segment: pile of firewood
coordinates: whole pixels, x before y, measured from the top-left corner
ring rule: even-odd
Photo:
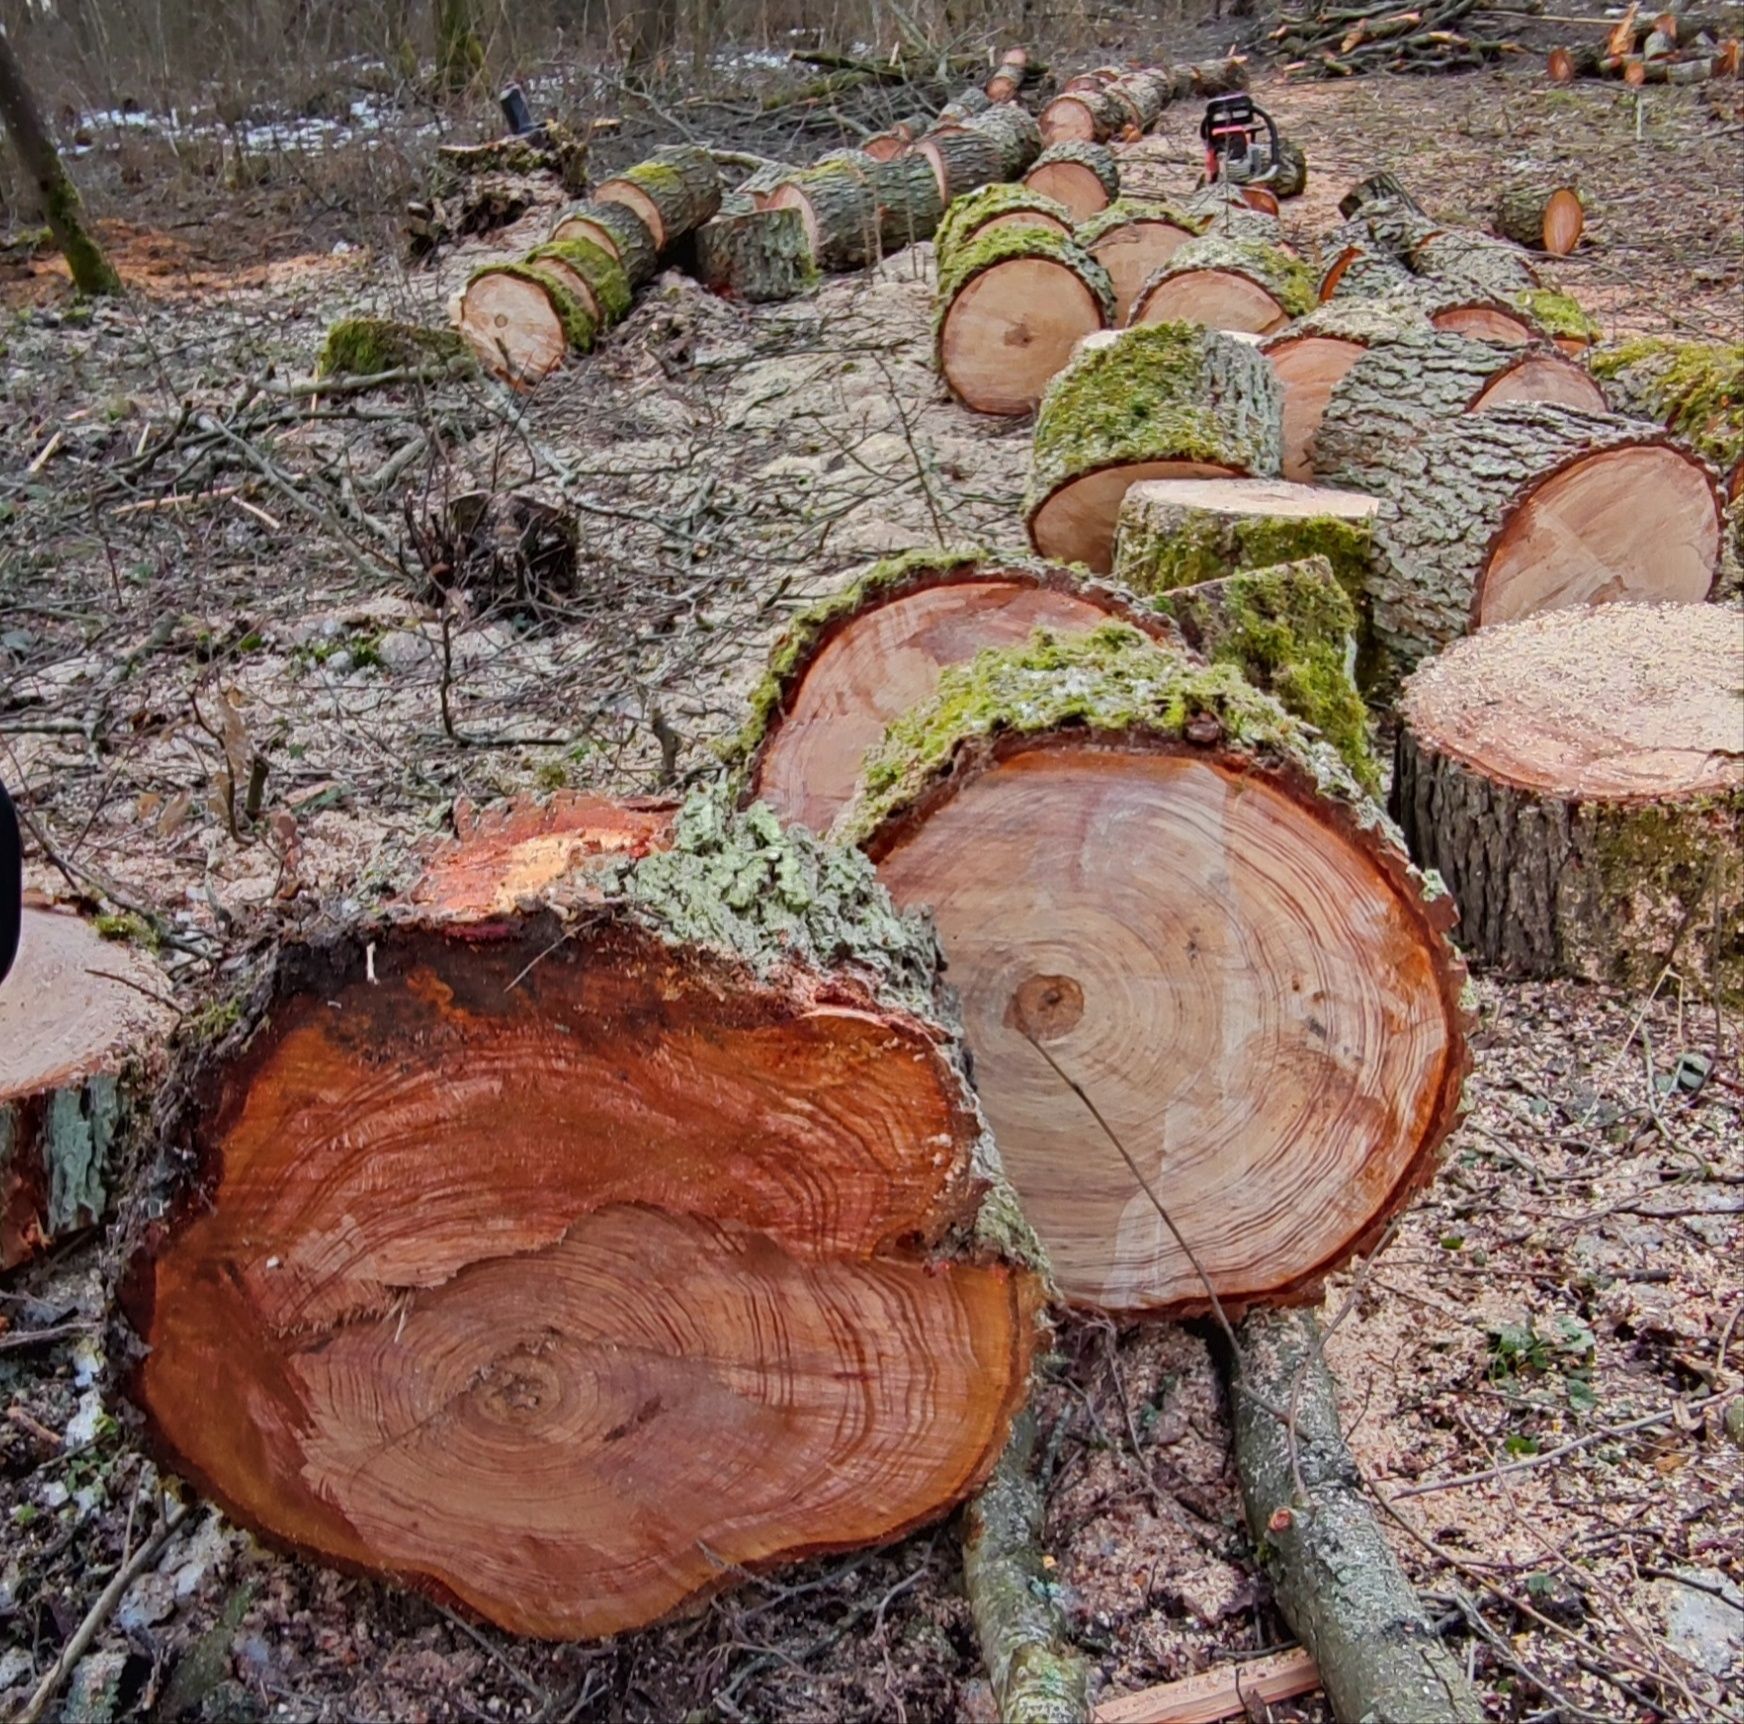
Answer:
[[[1285,12],[1269,38],[1287,60],[1285,71],[1344,77],[1375,69],[1397,72],[1448,72],[1481,66],[1510,48],[1507,41],[1468,34],[1458,28],[1478,7],[1478,0],[1428,0],[1419,6],[1400,5],[1398,0],[1356,0],[1350,4],[1318,4],[1302,13]]]
[[[1564,84],[1579,78],[1615,78],[1634,86],[1656,83],[1686,84],[1739,76],[1744,53],[1738,36],[1727,34],[1718,20],[1707,20],[1674,10],[1643,16],[1638,3],[1631,3],[1625,15],[1609,30],[1602,42],[1552,48],[1546,61],[1550,80]]]

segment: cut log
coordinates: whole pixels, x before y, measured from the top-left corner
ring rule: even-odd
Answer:
[[[983,185],[1000,180],[1002,172],[1002,148],[996,139],[980,131],[965,130],[960,132],[925,137],[912,146],[913,151],[928,161],[935,175],[942,203],[947,207],[957,198]]]
[[[722,190],[719,172],[707,150],[693,145],[679,145],[657,150],[652,157],[595,186],[594,201],[623,203],[641,218],[659,251],[664,251],[711,217],[719,207]]]
[[[804,169],[795,165],[781,162],[769,162],[746,177],[736,188],[737,195],[750,197],[757,208],[765,207],[775,190]]]
[[[1279,199],[1289,199],[1300,196],[1306,190],[1308,179],[1308,163],[1305,150],[1296,141],[1281,137],[1276,172],[1267,186]]]
[[[1499,233],[1516,244],[1556,256],[1566,256],[1575,249],[1585,228],[1585,209],[1578,190],[1568,185],[1516,184],[1504,189],[1497,204],[1496,226]]]
[[[1413,290],[1416,282],[1410,271],[1365,232],[1354,233],[1342,228],[1331,235],[1321,254],[1329,259],[1319,280],[1318,297],[1322,303],[1380,297],[1395,297]]]
[[[1128,594],[1053,564],[1025,557],[919,552],[881,562],[848,589],[798,617],[779,640],[736,748],[750,797],[768,804],[782,818],[824,834],[850,800],[865,757],[894,719],[933,698],[943,669],[966,661],[983,649],[1025,642],[1039,626],[1061,631],[1092,628],[1114,617],[1166,637],[1170,627]]]
[[[1249,239],[1264,242],[1284,249],[1276,209],[1264,209],[1246,195],[1255,188],[1235,186],[1222,181],[1196,189],[1180,204],[1182,213],[1200,222],[1203,234],[1228,239]]]
[[[549,269],[521,262],[489,264],[473,273],[459,300],[455,323],[484,366],[516,387],[531,388],[562,364],[571,351],[585,352],[592,347],[598,328],[591,309]]]
[[[1503,300],[1534,290],[1540,285],[1526,253],[1515,245],[1492,239],[1469,229],[1442,229],[1416,243],[1406,260],[1413,272],[1445,287]]]
[[[1590,362],[1617,411],[1667,424],[1721,470],[1731,499],[1744,498],[1744,345],[1722,346],[1643,338],[1596,350]]]
[[[1038,157],[1043,147],[1041,133],[1036,120],[1028,111],[1014,102],[994,106],[971,122],[972,129],[993,139],[1001,151],[1001,178],[1015,179],[1022,175]]]
[[[1020,46],[1007,49],[984,87],[985,92],[993,104],[1006,104],[1014,101],[1027,77],[1029,56],[1026,49]]]
[[[899,903],[931,906],[962,1001],[978,1084],[1011,1178],[1068,1301],[1125,1315],[1175,1314],[1301,1295],[1378,1231],[1427,1174],[1456,1112],[1465,1059],[1459,1011],[1460,971],[1441,932],[1450,908],[1428,891],[1333,752],[1227,666],[1208,667],[1117,623],[1087,633],[1037,639],[945,672],[935,701],[896,723],[865,767],[860,794],[839,829],[863,843]]]
[[[787,301],[810,289],[819,277],[802,211],[791,208],[752,209],[736,213],[721,212],[695,232],[697,277],[715,292],[752,304]]]
[[[17,953],[11,970],[0,979],[0,1272],[10,1270],[61,1238],[97,1223],[107,1211],[115,1169],[111,1162],[127,1118],[151,1093],[148,1079],[161,1065],[161,1054],[177,1015],[166,999],[166,982],[156,966],[132,944],[109,939],[75,913],[26,902],[19,920]]]
[[[1385,202],[1397,203],[1423,214],[1421,207],[1399,179],[1389,171],[1383,171],[1353,184],[1339,200],[1338,213],[1347,221],[1360,219],[1372,205]]]
[[[602,331],[617,323],[629,312],[633,293],[627,275],[613,255],[586,238],[573,238],[549,242],[526,255],[525,262],[557,276],[582,302],[594,320],[596,331]]]
[[[1262,349],[1283,387],[1283,477],[1306,484],[1314,479],[1313,444],[1332,389],[1374,341],[1388,340],[1412,329],[1427,331],[1430,326],[1421,309],[1408,299],[1334,301],[1300,317],[1267,342]]]
[[[940,223],[935,236],[935,248],[941,271],[947,268],[954,251],[984,232],[1021,227],[1040,228],[1070,240],[1075,227],[1069,212],[1063,206],[1021,184],[998,183],[984,187],[953,203]]]
[[[1487,1714],[1460,1661],[1438,1638],[1431,1620],[1398,1564],[1364,1493],[1361,1475],[1343,1437],[1334,1385],[1322,1357],[1322,1336],[1311,1312],[1253,1312],[1235,1328],[1236,1357],[1227,1359],[1236,1464],[1248,1525],[1282,1615],[1312,1655],[1334,1718],[1408,1724],[1482,1724]]]
[[[1559,611],[1487,631],[1455,644],[1409,679],[1401,701],[1394,807],[1415,856],[1441,873],[1460,907],[1459,938],[1468,950],[1510,972],[1651,988],[1668,964],[1734,1009],[1744,1005],[1744,701],[1739,672],[1743,637],[1738,612],[1710,605],[1633,605]]]
[[[933,236],[945,208],[931,161],[921,155],[906,153],[877,163],[872,171],[873,187],[878,209],[881,245],[886,255]]]
[[[1256,1711],[1312,1692],[1320,1687],[1319,1675],[1311,1655],[1299,1647],[1283,1653],[1254,1657],[1099,1702],[1093,1714],[1093,1724],[1222,1724],[1222,1720],[1251,1718]]]
[[[652,279],[657,267],[657,248],[646,224],[626,203],[591,201],[567,210],[554,225],[550,238],[556,242],[581,239],[590,241],[617,259],[634,291]]]
[[[981,87],[970,86],[965,88],[940,111],[940,120],[958,121],[972,119],[988,111],[992,105],[992,100]]]
[[[1187,324],[1150,324],[1084,349],[1050,385],[1039,407],[1025,514],[1031,542],[1042,555],[1105,573],[1112,567],[1115,530],[1121,501],[1130,485],[1146,480],[1277,476],[1281,449],[1281,390],[1268,364],[1255,348],[1218,331]]]
[[[1454,293],[1423,295],[1421,302],[1434,329],[1500,345],[1528,346],[1546,338],[1528,315],[1518,307],[1502,301]]]
[[[410,1584],[516,1632],[556,1639],[606,1635],[647,1623],[771,1563],[895,1538],[972,1495],[998,1460],[1029,1372],[1041,1282],[947,1026],[935,1014],[936,949],[917,923],[897,919],[866,868],[757,812],[735,819],[698,800],[656,854],[604,856],[556,879],[549,831],[521,872],[538,905],[477,919],[428,900],[272,957],[228,1036],[187,1075],[191,1098],[159,1177],[168,1209],[133,1242],[123,1286],[125,1383],[158,1453],[244,1525],[298,1551]]]
[[[1404,668],[1470,630],[1556,608],[1626,599],[1696,602],[1709,596],[1720,557],[1721,499],[1710,468],[1668,432],[1641,422],[1543,404],[1505,406],[1416,429],[1401,443],[1363,441],[1360,460],[1323,472],[1329,483],[1368,491],[1380,500],[1374,531],[1376,566],[1370,589],[1375,639]],[[1336,390],[1319,438],[1325,450],[1338,407]]]
[[[1047,104],[1037,116],[1044,145],[1051,146],[1065,142],[1104,143],[1120,136],[1128,126],[1136,124],[1135,110],[1117,97],[1115,84],[1066,90]]]
[[[939,277],[935,313],[935,357],[939,372],[955,397],[977,412],[1018,415],[1032,411],[1051,381],[1066,366],[1078,341],[1112,322],[1115,297],[1106,271],[1070,239],[1047,229],[1025,226],[985,231],[946,255]]]
[[[799,212],[814,261],[819,269],[835,272],[857,270],[877,262],[881,254],[880,217],[871,173],[877,164],[869,157],[859,161],[835,159],[793,176],[772,192],[765,207],[772,210],[790,208]]]
[[[1108,272],[1115,294],[1115,323],[1125,325],[1141,286],[1173,258],[1174,253],[1200,230],[1202,223],[1165,205],[1138,200],[1118,199],[1079,225],[1075,238]]]
[[[1119,195],[1119,173],[1111,152],[1099,144],[1065,143],[1045,149],[1025,176],[1026,186],[1066,206],[1075,221],[1083,221],[1105,207]]]
[[[1169,261],[1144,283],[1133,303],[1129,323],[1190,322],[1217,329],[1267,334],[1309,311],[1317,301],[1314,275],[1297,259],[1265,241],[1208,233],[1179,247]]]

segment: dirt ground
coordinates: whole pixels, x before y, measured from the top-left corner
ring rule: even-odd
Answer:
[[[94,156],[95,201],[134,293],[115,306],[73,303],[49,260],[11,260],[0,283],[0,767],[54,857],[32,857],[31,884],[154,917],[168,989],[189,1005],[241,970],[266,931],[369,900],[412,846],[447,827],[456,803],[572,785],[640,792],[704,778],[785,618],[879,553],[916,544],[1018,542],[1028,426],[979,419],[947,400],[930,366],[931,247],[921,245],[790,305],[746,310],[667,273],[596,353],[522,399],[474,379],[346,397],[302,388],[328,322],[363,308],[437,321],[470,266],[541,238],[548,213],[423,271],[400,258],[384,217],[410,169],[374,166],[365,195],[332,162],[244,194],[123,198]],[[1330,1287],[1325,1308],[1350,1439],[1401,1555],[1500,1719],[1744,1719],[1744,1440],[1734,1399],[1744,1384],[1744,1093],[1739,1030],[1670,973],[1650,997],[1478,977],[1477,1075],[1445,1171],[1369,1263]],[[99,1716],[105,1697],[162,1718],[929,1721],[988,1716],[950,1523],[886,1549],[753,1580],[686,1620],[594,1647],[521,1644],[406,1594],[270,1554],[198,1506],[101,1630],[70,1690],[68,1717]],[[1350,177],[1390,166],[1441,215],[1480,218],[1504,172],[1567,171],[1593,195],[1591,242],[1552,273],[1615,333],[1655,330],[1744,338],[1744,115],[1703,89],[1550,88],[1525,58],[1483,75],[1298,85],[1261,75],[1255,90],[1309,153],[1314,177],[1285,222],[1308,249]],[[1074,1632],[1112,1694],[1287,1644],[1239,1516],[1223,1401],[1206,1333],[1063,1326],[1042,1400],[1050,1557]],[[161,1506],[160,1481],[106,1401],[104,1241],[76,1240],[0,1290],[0,1714],[18,1706]],[[533,622],[432,610],[405,549],[406,522],[479,485],[525,485],[577,511],[583,527],[580,594]],[[1195,111],[1181,110],[1124,163],[1137,191],[1186,190],[1196,170]],[[225,785],[239,747],[271,763],[259,819],[239,816]],[[739,122],[732,142],[809,154],[835,140]],[[1314,1699],[1273,1707],[1275,1719],[1321,1719]]]

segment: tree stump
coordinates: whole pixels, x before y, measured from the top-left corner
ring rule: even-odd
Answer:
[[[983,185],[999,180],[1002,172],[1002,151],[998,140],[982,132],[966,129],[960,132],[928,135],[911,146],[914,153],[926,159],[934,172],[942,204],[947,208],[957,198]]]
[[[933,236],[945,208],[931,163],[924,157],[910,153],[878,162],[872,171],[874,191],[878,207],[882,248],[887,255]]]
[[[781,302],[796,297],[817,283],[818,273],[802,212],[796,208],[753,209],[720,213],[697,230],[695,238],[697,277],[714,292],[749,303]]]
[[[1585,209],[1578,190],[1568,185],[1516,184],[1505,188],[1499,197],[1496,216],[1497,232],[1515,244],[1555,256],[1566,256],[1574,250],[1585,229]]]
[[[548,267],[520,261],[486,265],[473,273],[461,295],[456,312],[457,327],[482,364],[519,389],[531,388],[561,365],[572,350],[586,353],[591,347],[599,327],[591,310],[564,279]]]
[[[970,122],[972,129],[993,139],[999,148],[1001,156],[1001,178],[1008,180],[1016,180],[1030,167],[1042,150],[1044,144],[1036,118],[1015,102],[996,105]]]
[[[1119,195],[1119,173],[1111,152],[1099,144],[1065,143],[1045,148],[1023,179],[1029,189],[1056,200],[1070,211],[1074,221],[1083,221],[1105,207]]]
[[[1209,232],[1180,246],[1166,263],[1143,284],[1132,303],[1130,324],[1190,322],[1217,329],[1267,334],[1311,310],[1317,301],[1313,275],[1301,262],[1275,246],[1256,239],[1233,239]]]
[[[953,394],[969,408],[992,415],[1029,413],[1083,337],[1107,327],[1114,313],[1113,291],[1105,270],[1071,240],[1047,229],[1026,226],[985,231],[944,255],[935,300],[935,357],[940,374]]]
[[[593,200],[571,208],[556,221],[551,234],[552,241],[588,240],[618,261],[633,291],[651,281],[657,267],[657,248],[648,227],[627,203]]]
[[[941,271],[947,267],[951,253],[983,233],[1011,228],[1038,228],[1068,239],[1073,237],[1074,225],[1069,212],[1062,205],[1019,184],[997,183],[982,188],[953,203],[938,226],[935,236],[935,249]]]
[[[1668,425],[1726,474],[1727,493],[1734,501],[1744,496],[1744,344],[1731,346],[1677,342],[1645,337],[1594,352],[1591,363],[1617,410]]]
[[[1721,500],[1710,468],[1660,426],[1536,403],[1508,406],[1415,426],[1401,440],[1366,439],[1350,463],[1322,469],[1329,482],[1378,497],[1370,591],[1373,626],[1378,644],[1404,669],[1468,631],[1567,606],[1627,599],[1693,602],[1707,598],[1718,567],[1721,526]],[[1318,447],[1327,450],[1338,405],[1335,391]]]
[[[892,721],[934,697],[943,669],[966,661],[985,648],[1025,642],[1039,626],[1059,630],[1090,629],[1113,617],[1165,636],[1170,627],[1127,594],[1055,564],[1022,557],[916,552],[878,563],[855,584],[795,619],[778,642],[737,745],[748,796],[766,803],[782,818],[825,834],[851,797],[865,757]]]
[[[1201,222],[1161,204],[1136,200],[1118,199],[1079,225],[1075,238],[1108,272],[1115,294],[1115,324],[1123,326],[1128,322],[1132,306],[1145,282],[1167,265],[1181,246],[1197,235]]]
[[[1042,555],[1107,573],[1112,567],[1116,523],[1122,497],[1141,480],[1277,476],[1281,449],[1281,392],[1268,364],[1255,348],[1219,332],[1188,324],[1151,324],[1081,351],[1049,387],[1039,406],[1025,512],[1030,541]]]
[[[27,902],[21,912],[17,958],[0,985],[0,1272],[12,1269],[52,1243],[101,1219],[109,1205],[112,1158],[128,1116],[151,1092],[146,1080],[156,1069],[175,1019],[162,974],[134,945],[104,938],[99,929],[72,912]]]
[[[945,672],[936,699],[891,727],[839,829],[863,844],[898,902],[931,906],[961,999],[979,1087],[1011,1178],[1068,1301],[1124,1315],[1172,1315],[1300,1296],[1377,1233],[1427,1174],[1456,1112],[1465,1059],[1458,1001],[1462,976],[1442,933],[1451,907],[1428,891],[1335,754],[1228,666],[1210,667],[1115,623],[1084,634],[1038,638]]]
[[[1514,974],[1579,978],[1649,989],[1667,964],[1704,983],[1731,1008],[1744,1006],[1744,699],[1740,689],[1739,613],[1710,605],[1628,605],[1558,611],[1479,633],[1419,668],[1402,695],[1393,803],[1416,857],[1440,872],[1460,906],[1459,938],[1468,950]]]
[[[625,204],[641,219],[652,238],[657,252],[665,251],[712,216],[719,207],[722,189],[718,168],[706,150],[694,145],[676,145],[656,151],[653,156],[594,187],[594,201]]]
[[[832,272],[852,271],[877,263],[881,254],[880,219],[870,171],[875,164],[867,157],[863,164],[839,158],[796,174],[774,190],[765,207],[769,209],[792,209],[799,212],[812,255],[819,269]]]
[[[629,829],[491,835],[516,905],[452,912],[427,888],[389,916],[282,948],[264,967],[233,1031],[182,1078],[188,1102],[161,1174],[161,1213],[132,1244],[121,1300],[132,1335],[125,1382],[159,1454],[241,1523],[292,1549],[411,1585],[516,1632],[563,1640],[639,1627],[772,1563],[896,1538],[970,1496],[994,1466],[1027,1383],[1042,1279],[936,998],[937,950],[920,923],[899,918],[860,860],[779,828],[766,810],[735,818],[698,799],[655,841],[642,810],[618,819],[584,798],[578,823]]]

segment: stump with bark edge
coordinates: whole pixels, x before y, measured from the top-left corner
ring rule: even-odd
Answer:
[[[1371,616],[1377,642],[1404,668],[1466,632],[1548,610],[1624,599],[1696,602],[1708,597],[1719,564],[1722,502],[1711,469],[1667,431],[1644,423],[1544,404],[1507,406],[1415,428],[1407,438],[1364,440],[1357,459],[1323,473],[1331,484],[1368,491],[1380,501],[1373,532],[1375,564],[1370,581]],[[1320,431],[1323,449],[1332,433],[1336,398]]]
[[[1281,450],[1281,392],[1269,366],[1255,348],[1224,333],[1189,324],[1151,324],[1085,347],[1049,386],[1038,410],[1024,516],[1031,542],[1041,554],[1107,574],[1113,564],[1115,530],[1122,498],[1131,485],[1146,480],[1277,476]]]
[[[657,150],[653,156],[594,187],[594,201],[623,203],[640,217],[653,239],[657,252],[665,251],[712,216],[719,207],[722,190],[719,172],[707,150],[693,145],[679,145]]]
[[[1163,266],[1144,282],[1134,299],[1128,321],[1132,325],[1192,321],[1212,328],[1267,335],[1312,309],[1316,302],[1314,275],[1305,265],[1278,247],[1258,239],[1235,239],[1209,232],[1180,246]]]
[[[1069,212],[1061,205],[1019,183],[995,183],[955,201],[946,212],[934,235],[935,251],[941,271],[949,267],[951,253],[984,232],[1013,227],[1032,227],[1049,231],[1069,240],[1075,227]]]
[[[599,328],[592,311],[562,278],[547,268],[524,262],[489,264],[474,272],[461,295],[455,312],[460,333],[485,366],[518,388],[531,388],[563,363],[571,351],[587,352]]]
[[[852,796],[865,756],[882,738],[887,724],[934,697],[942,671],[988,648],[1025,642],[1038,627],[1087,630],[1113,618],[1169,638],[1172,626],[1122,590],[1023,554],[965,549],[957,552],[917,551],[882,561],[849,587],[795,619],[775,647],[768,671],[752,697],[750,717],[736,744],[747,796],[768,804],[782,818],[825,834]]]
[[[1649,989],[1668,963],[1735,1009],[1744,1005],[1744,714],[1738,612],[1711,605],[1615,605],[1544,614],[1460,640],[1410,678],[1401,699],[1393,805],[1417,858],[1439,871],[1460,906],[1459,938],[1468,950],[1515,974],[1579,978]]]
[[[555,242],[579,239],[589,240],[614,257],[623,269],[633,291],[642,288],[656,273],[658,256],[655,240],[643,220],[626,203],[590,201],[567,210],[554,225],[550,237]]]
[[[728,210],[724,203],[722,211],[695,232],[697,278],[714,291],[748,303],[781,302],[798,296],[816,283],[818,272],[802,214],[798,209],[772,207]]]
[[[1372,1239],[1427,1174],[1455,1114],[1466,1062],[1459,1004],[1461,973],[1443,934],[1452,907],[1432,894],[1333,751],[1227,666],[1210,667],[1115,623],[1085,634],[1036,639],[944,673],[936,700],[891,727],[839,829],[863,844],[899,903],[931,906],[962,1003],[980,1091],[1013,1183],[1068,1301],[1121,1314],[1182,1315],[1209,1307],[1305,1297],[1325,1274]],[[1110,1142],[1074,1084],[1120,1140]]]
[[[0,984],[0,1272],[12,1269],[64,1236],[100,1221],[109,1204],[112,1154],[133,1107],[150,1094],[145,1078],[157,1068],[175,1016],[158,967],[125,941],[106,939],[95,925],[69,910],[51,908],[31,900],[23,907],[15,965]]]
[[[770,194],[765,209],[791,208],[800,214],[814,261],[822,271],[841,272],[861,269],[877,262],[881,254],[880,220],[871,171],[877,165],[867,156],[861,164],[839,158],[795,174]]]
[[[1024,177],[1024,183],[1031,189],[1063,204],[1077,221],[1083,221],[1111,203],[1119,194],[1119,173],[1112,153],[1100,144],[1063,143],[1045,149]]]
[[[1499,196],[1495,220],[1498,233],[1516,244],[1555,256],[1566,256],[1575,249],[1585,228],[1585,208],[1579,192],[1573,186],[1532,183],[1507,186]]]
[[[1176,251],[1202,229],[1203,222],[1160,203],[1120,198],[1077,226],[1076,241],[1107,269],[1115,292],[1115,322],[1124,326],[1142,285],[1173,258]]]
[[[978,412],[1010,415],[1030,412],[1084,337],[1109,327],[1114,313],[1113,289],[1103,268],[1069,238],[1042,228],[1027,226],[984,231],[944,256],[935,301],[935,359],[940,374],[957,399]]]
[[[451,916],[435,903],[278,952],[244,1006],[236,1032],[204,1057],[163,1175],[168,1211],[133,1244],[122,1296],[133,1338],[126,1385],[161,1456],[243,1523],[300,1552],[414,1585],[514,1631],[553,1639],[605,1635],[652,1621],[757,1567],[894,1538],[970,1496],[996,1462],[1028,1377],[1042,1279],[934,995],[937,950],[919,924],[898,918],[861,861],[779,828],[766,810],[732,818],[698,799],[652,854],[603,859],[536,888],[547,909]],[[214,1402],[213,1381],[247,1385]]]

